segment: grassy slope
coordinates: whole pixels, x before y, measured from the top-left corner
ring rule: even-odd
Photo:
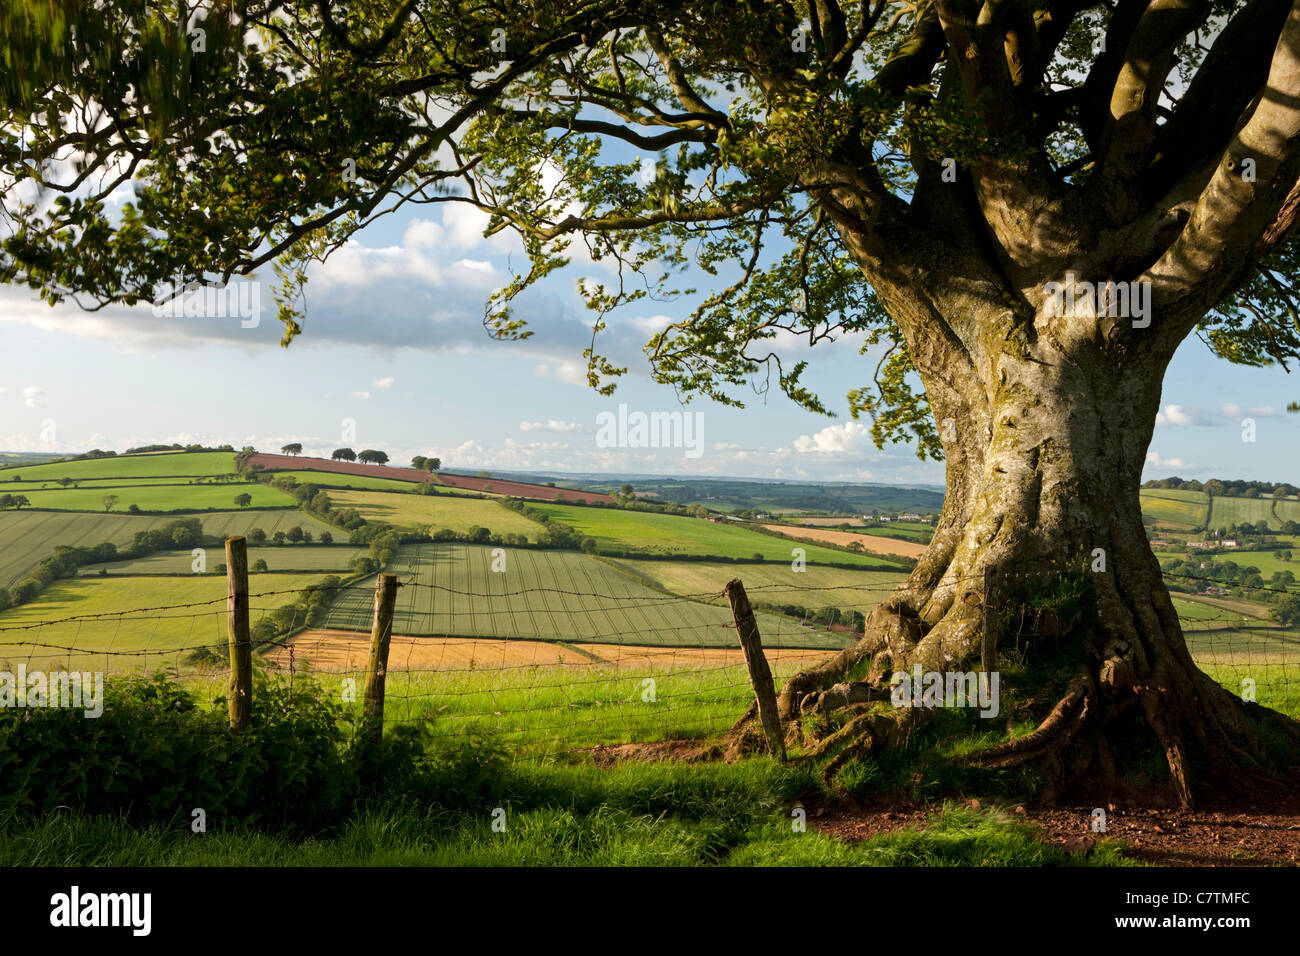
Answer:
[[[518,533],[527,535],[530,540],[537,540],[541,535],[541,526],[489,499],[474,499],[446,496],[430,496],[377,492],[336,490],[328,493],[336,507],[356,509],[366,520],[386,522],[406,529],[429,524],[436,530],[445,528],[464,533],[474,526],[488,527],[494,534]]]
[[[875,567],[883,566],[881,559],[785,540],[746,529],[690,517],[567,505],[535,504],[536,508],[594,538],[599,548],[637,551],[655,554],[710,555],[747,559],[757,552],[766,560],[791,562],[793,547],[804,547],[808,563],[839,563]]]
[[[201,646],[225,647],[226,638],[225,577],[211,573],[189,577],[136,577],[128,583],[114,579],[80,578],[56,582],[44,591],[38,601],[0,613],[0,662],[28,661],[30,667],[51,669],[57,664],[68,664],[71,668],[121,670],[144,665],[151,668],[177,662],[180,649]],[[258,597],[264,592],[296,591],[320,579],[322,575],[265,574],[252,576],[250,583],[251,620],[293,599],[291,593]],[[208,602],[199,607],[165,611],[139,609]],[[35,628],[26,625],[55,621]],[[96,619],[84,619],[88,615],[105,615]],[[83,620],[63,621],[74,616]]]
[[[1170,490],[1171,489],[1143,489],[1140,494],[1142,511],[1145,516],[1157,519],[1160,524],[1179,526],[1188,529],[1205,526],[1209,502],[1209,495],[1203,492]]]
[[[368,549],[337,543],[329,546],[317,545],[250,546],[247,550],[250,566],[258,560],[265,560],[270,571],[317,571],[346,572],[353,557],[368,555]],[[167,551],[132,560],[84,566],[79,572],[80,577],[100,576],[101,569],[110,575],[141,575],[188,574],[192,572],[193,557],[190,551]],[[225,559],[222,551],[209,549],[206,559],[210,570]]]
[[[0,471],[0,484],[17,475],[28,481],[56,480],[62,477],[85,478],[167,476],[228,474],[234,471],[234,453],[214,452],[195,452],[122,456],[99,459],[59,462],[33,466],[17,466]]]
[[[186,476],[148,476],[144,477],[109,477],[86,479],[77,479],[79,487],[83,489],[136,488],[148,485],[187,485],[201,481],[209,481],[211,478],[197,478]],[[57,490],[61,488],[56,479],[50,478],[39,481],[25,481],[0,480],[0,493],[17,493],[35,490]]]
[[[1215,496],[1212,504],[1209,527],[1215,529],[1245,522],[1256,523],[1261,520],[1267,522],[1270,528],[1279,529],[1285,520],[1300,520],[1300,515],[1295,507],[1299,502],[1280,501],[1275,503],[1273,499],[1265,497],[1257,499]]]
[[[457,544],[404,545],[394,563],[404,579],[423,586],[405,587],[398,592],[394,633],[686,647],[735,647],[730,611],[657,592],[599,560],[574,552],[504,549],[505,572],[492,571],[492,548]],[[848,642],[844,636],[800,627],[796,621],[760,613],[759,622],[765,646],[840,648]],[[372,617],[373,580],[347,590],[334,604],[326,626],[368,631]],[[721,589],[728,578],[718,577],[714,589]]]
[[[58,546],[92,546],[109,540],[120,547],[129,544],[136,532],[161,526],[186,515],[144,516],[25,510],[17,512],[0,512],[0,587],[11,587],[25,577]],[[298,525],[316,535],[325,530],[339,531],[294,510],[206,512],[197,515],[210,539],[209,547],[229,535],[249,533],[254,527],[261,527],[269,534]]]
[[[676,594],[702,594],[718,592],[726,581],[734,577],[742,579],[751,602],[775,604],[791,603],[811,607],[833,606],[856,609],[865,613],[876,605],[906,575],[892,572],[857,571],[811,565],[803,572],[796,572],[787,564],[735,564],[705,562],[633,561],[622,559],[605,559],[615,566],[635,575],[643,577]],[[725,603],[725,598],[718,596],[707,599],[717,603]]]
[[[297,503],[291,496],[274,488],[254,483],[232,483],[223,485],[155,484],[100,488],[62,489],[25,492],[33,508],[62,510],[105,511],[104,496],[113,495],[118,499],[112,506],[112,511],[125,512],[132,503],[146,511],[234,509],[236,496],[247,493],[252,497],[252,507],[296,507]]]

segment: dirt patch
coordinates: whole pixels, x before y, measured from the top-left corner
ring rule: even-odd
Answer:
[[[486,670],[534,666],[614,668],[618,669],[693,668],[744,663],[740,648],[693,648],[606,644],[565,644],[541,641],[412,636],[395,635],[390,641],[389,670]],[[304,631],[265,656],[273,666],[329,672],[353,671],[365,669],[371,640],[368,633],[323,629]],[[769,664],[818,662],[833,652],[824,649],[766,649]]]
[[[1039,808],[1020,806],[1003,808],[1010,818],[1022,820],[1040,830],[1043,840],[1076,852],[1087,852],[1098,836],[1122,843],[1125,855],[1141,862],[1164,866],[1196,866],[1219,867],[1300,865],[1300,802],[1293,799],[1273,806],[1237,810],[1159,810],[1114,808],[1107,811],[1104,834],[1091,831],[1093,808]],[[819,831],[852,843],[908,828],[921,828],[936,808],[895,801],[881,801],[853,810],[821,806],[810,812],[809,821]]]
[[[801,518],[795,519],[800,526],[813,527],[828,527],[833,528],[845,525],[858,527],[865,526],[865,521],[859,518],[838,518],[828,517],[826,518]]]
[[[682,762],[692,762],[717,757],[721,751],[718,747],[705,744],[698,740],[681,739],[666,741],[628,744],[608,746],[603,744],[575,752],[588,754],[596,765],[606,767],[632,762],[651,762],[671,760]]]
[[[864,549],[881,554],[890,554],[908,557],[918,557],[926,552],[927,546],[912,542],[873,535],[837,531],[818,528],[804,528],[788,525],[762,525],[768,530],[777,532],[793,538],[810,541],[828,543],[846,547],[854,543],[860,544]]]

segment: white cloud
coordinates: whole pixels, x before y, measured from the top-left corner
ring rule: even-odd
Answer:
[[[24,403],[27,408],[38,408],[44,406],[46,393],[44,389],[38,386],[28,386],[23,389]]]
[[[1234,403],[1226,402],[1221,405],[1221,412],[1224,417],[1234,422],[1238,422],[1245,417],[1262,418],[1280,417],[1281,412],[1273,406],[1269,405],[1253,406],[1246,410]]]
[[[1202,416],[1182,405],[1172,404],[1167,406],[1161,411],[1157,413],[1156,426],[1170,426],[1189,427],[1207,424]]]
[[[582,426],[575,422],[566,422],[553,419],[549,419],[545,422],[532,422],[524,421],[520,423],[520,430],[527,431],[570,432],[582,431]]]
[[[351,397],[362,400],[368,400],[371,396],[371,392],[362,390],[364,391],[359,391],[350,393]]]
[[[371,387],[375,389],[387,389],[392,387],[395,381],[394,377],[389,376],[383,378],[377,379],[373,381]]]
[[[838,454],[862,450],[870,440],[870,431],[865,425],[855,421],[848,421],[842,424],[828,426],[813,434],[800,436],[794,440],[793,444],[796,451],[803,453]]]
[[[570,384],[584,387],[587,383],[586,376],[587,372],[585,364],[574,361],[559,361],[554,363],[540,363],[535,366],[535,373],[541,378],[550,378]]]
[[[1150,451],[1147,456],[1146,460],[1149,465],[1159,468],[1186,468],[1190,467],[1184,460],[1178,457],[1167,458],[1163,458],[1155,451]]]

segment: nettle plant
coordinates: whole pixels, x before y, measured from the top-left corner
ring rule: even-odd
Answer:
[[[904,584],[870,616],[861,642],[834,660],[793,678],[780,699],[793,733],[822,690],[869,661],[872,671],[959,668],[979,654],[986,568],[1045,588],[1065,569],[1089,568],[1089,609],[1069,621],[1073,669],[1037,733],[970,761],[1040,766],[1051,791],[1122,788],[1125,742],[1141,738],[1165,756],[1169,796],[1187,805],[1198,792],[1265,787],[1278,778],[1263,739],[1298,740],[1295,724],[1240,702],[1194,666],[1141,524],[1138,490],[1166,367],[1179,344],[1195,334],[1225,360],[1259,366],[1300,356],[1293,289],[1300,158],[1300,9],[1287,0],[1086,3],[1078,0],[916,0],[908,3],[597,0],[148,3],[56,1],[5,5],[0,156],[6,216],[0,273],[56,302],[68,296],[86,307],[161,300],[192,281],[225,281],[271,263],[277,272],[285,344],[302,331],[306,270],[376,218],[407,205],[467,203],[489,215],[487,232],[516,231],[530,263],[486,303],[485,326],[508,340],[530,334],[509,306],[518,293],[567,265],[577,245],[618,276],[579,284],[594,315],[589,382],[607,395],[623,371],[599,350],[615,311],[649,296],[682,299],[685,313],[645,347],[655,377],[688,395],[738,405],[745,386],[775,386],[808,410],[830,411],[806,380],[802,349],[850,332],[864,337],[871,363],[848,408],[871,417],[876,442],[914,441],[918,455],[946,461],[948,495],[930,548]],[[926,716],[922,709],[864,714],[840,742],[864,752],[891,746]],[[712,292],[678,287],[687,267],[718,279]],[[106,197],[129,184],[136,199],[117,210]]]

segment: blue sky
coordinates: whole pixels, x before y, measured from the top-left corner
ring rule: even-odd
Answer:
[[[386,218],[361,234],[312,277],[304,333],[287,349],[280,348],[268,269],[258,291],[262,313],[257,327],[243,328],[237,318],[155,317],[147,307],[86,313],[68,303],[52,310],[27,289],[0,286],[0,321],[10,357],[0,377],[0,450],[70,452],[159,442],[250,443],[264,450],[300,440],[308,453],[327,453],[340,445],[382,448],[401,464],[415,454],[439,455],[447,468],[728,475],[793,479],[943,483],[942,464],[918,461],[909,446],[873,447],[868,424],[847,418],[845,393],[865,382],[876,360],[860,355],[857,335],[810,350],[794,343],[787,354],[812,362],[806,378],[839,416],[829,419],[800,410],[779,394],[751,396],[744,411],[697,400],[688,409],[702,413],[702,453],[687,459],[683,449],[599,448],[596,417],[625,403],[631,411],[666,412],[682,409],[672,389],[651,383],[641,348],[655,330],[690,310],[690,302],[637,304],[612,320],[605,346],[615,363],[630,366],[614,397],[604,398],[585,386],[582,354],[591,334],[575,284],[580,276],[608,277],[603,266],[576,255],[573,264],[518,304],[536,334],[523,344],[491,341],[481,324],[485,298],[524,262],[512,237],[481,238],[482,216],[458,203]],[[1279,370],[1229,366],[1192,338],[1179,350],[1168,375],[1146,477],[1251,478],[1299,483],[1300,415],[1286,415],[1286,403],[1300,398],[1300,381]],[[1242,442],[1243,417],[1254,418],[1256,441]]]

